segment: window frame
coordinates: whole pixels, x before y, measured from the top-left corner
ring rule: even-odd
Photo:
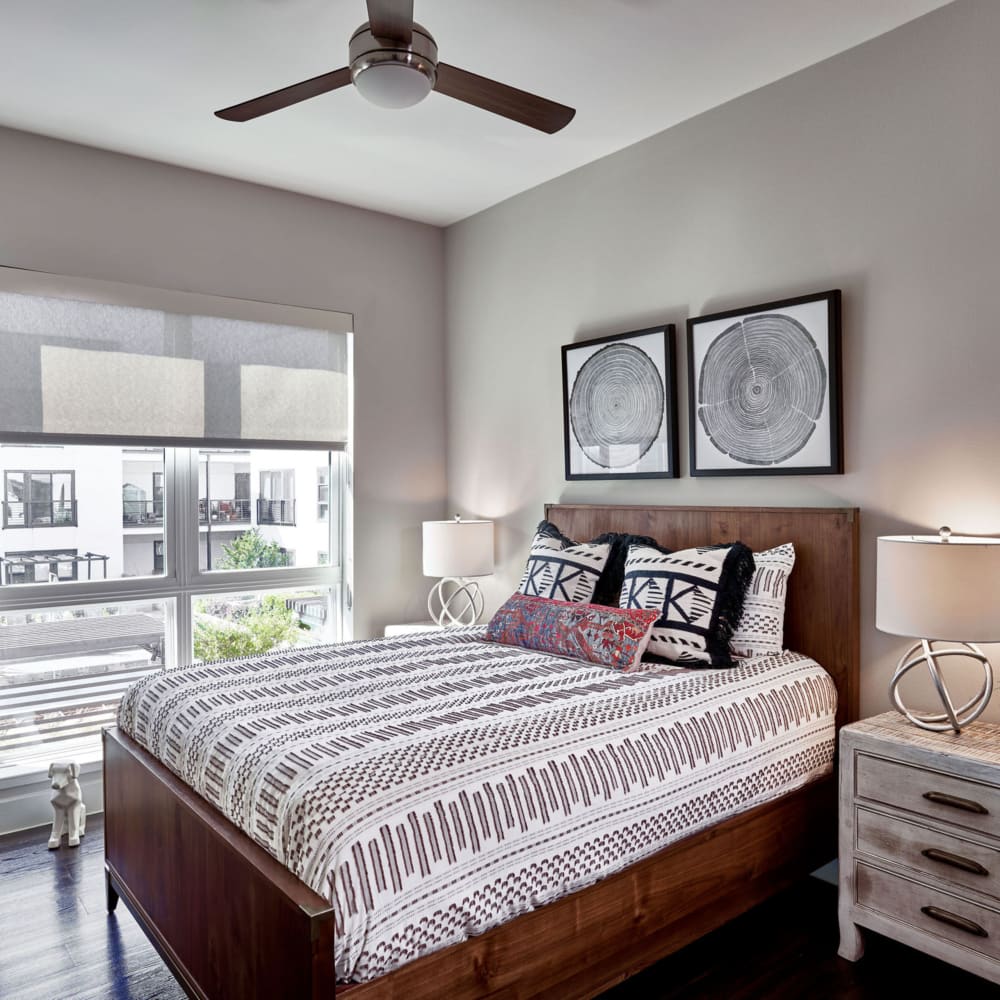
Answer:
[[[75,488],[76,478],[76,471],[67,469],[8,469],[4,471],[3,496],[3,530],[43,530],[49,528],[78,527],[79,518]],[[37,502],[30,499],[32,476],[48,476],[49,483],[51,519],[49,523],[38,524],[28,521],[28,510]],[[55,521],[55,505],[58,501],[52,498],[54,476],[70,476],[70,499],[72,520],[61,522]],[[21,502],[25,506],[24,524],[9,524],[9,504],[13,502],[8,500],[8,483],[11,476],[21,476],[25,497]]]
[[[193,661],[193,599],[214,593],[250,592],[296,588],[330,588],[333,595],[333,623],[341,640],[351,639],[353,594],[349,577],[351,564],[351,455],[349,449],[332,449],[327,446],[314,448],[317,454],[331,453],[331,484],[336,481],[342,497],[342,516],[328,522],[330,552],[340,554],[337,563],[324,566],[201,571],[199,567],[199,448],[164,446],[164,573],[160,576],[110,578],[106,580],[78,580],[55,583],[31,583],[0,586],[0,613],[65,606],[112,604],[118,601],[174,601],[175,614],[168,630],[164,664],[170,668]]]

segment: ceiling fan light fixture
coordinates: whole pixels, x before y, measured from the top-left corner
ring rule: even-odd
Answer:
[[[366,23],[359,28],[351,38],[349,54],[352,80],[359,92],[371,103],[381,107],[396,109],[410,107],[422,101],[432,90],[436,81],[437,47],[432,36],[418,24],[414,23],[411,42],[408,46],[391,39],[383,39],[372,34],[370,25]]]
[[[573,108],[439,61],[437,45],[427,29],[412,20],[412,0],[365,0],[371,20],[361,25],[352,35],[349,46],[349,65],[215,111],[217,118],[244,123],[353,84],[371,104],[394,109],[410,107],[422,101],[432,89],[442,95],[552,135],[569,124],[576,112]]]
[[[370,63],[353,75],[353,83],[366,100],[379,107],[397,109],[413,106],[423,100],[431,91],[434,83],[433,70],[429,73],[421,67],[414,66],[404,61],[388,60]]]

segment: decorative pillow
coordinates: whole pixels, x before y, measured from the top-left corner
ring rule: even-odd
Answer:
[[[754,571],[753,553],[744,545],[738,542],[732,545],[691,549],[670,553],[648,546],[631,546],[625,566],[625,578],[620,600],[621,607],[659,610],[661,616],[654,626],[647,652],[683,666],[729,667],[733,665],[728,643],[743,609],[744,597]]]
[[[487,628],[487,640],[599,664],[625,672],[638,669],[653,626],[659,616],[656,610],[633,610],[553,600],[515,593],[494,615]]]
[[[755,571],[746,595],[743,610],[730,641],[732,656],[749,657],[778,654],[784,650],[783,632],[788,579],[795,563],[795,549],[790,542],[765,551],[754,553]]]
[[[646,545],[657,546],[654,538],[614,532],[607,532],[591,540],[588,545],[609,545],[610,549],[607,560],[595,587],[590,603],[618,607],[620,594],[624,577],[624,567],[630,545]],[[537,527],[535,540],[541,537],[557,540],[564,549],[577,546],[581,544],[564,535],[557,526],[546,520],[542,520]]]
[[[561,534],[555,526],[543,521],[539,526],[531,546],[524,573],[518,587],[518,592],[530,596],[580,603],[591,603],[595,590],[607,563],[610,550],[610,544],[575,543]]]

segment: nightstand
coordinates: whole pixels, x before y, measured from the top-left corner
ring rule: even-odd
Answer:
[[[975,722],[958,735],[929,733],[914,726],[894,711],[845,727],[840,734],[840,807],[839,886],[840,956],[855,962],[865,951],[861,928],[873,930],[1000,984],[1000,726]]]
[[[438,631],[444,627],[430,620],[421,622],[402,624],[391,624],[384,627],[384,637],[389,637],[403,635],[418,632],[425,632]]]

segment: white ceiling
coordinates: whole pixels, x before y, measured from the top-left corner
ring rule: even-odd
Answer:
[[[413,109],[389,111],[370,106],[350,87],[244,125],[215,119],[213,110],[345,65],[349,34],[367,17],[363,0],[0,0],[0,124],[371,208],[435,224],[446,225],[740,95],[842,51],[945,4],[946,0],[416,0],[415,17],[435,35],[442,60],[578,108],[576,118],[563,132],[551,137],[435,94]]]

